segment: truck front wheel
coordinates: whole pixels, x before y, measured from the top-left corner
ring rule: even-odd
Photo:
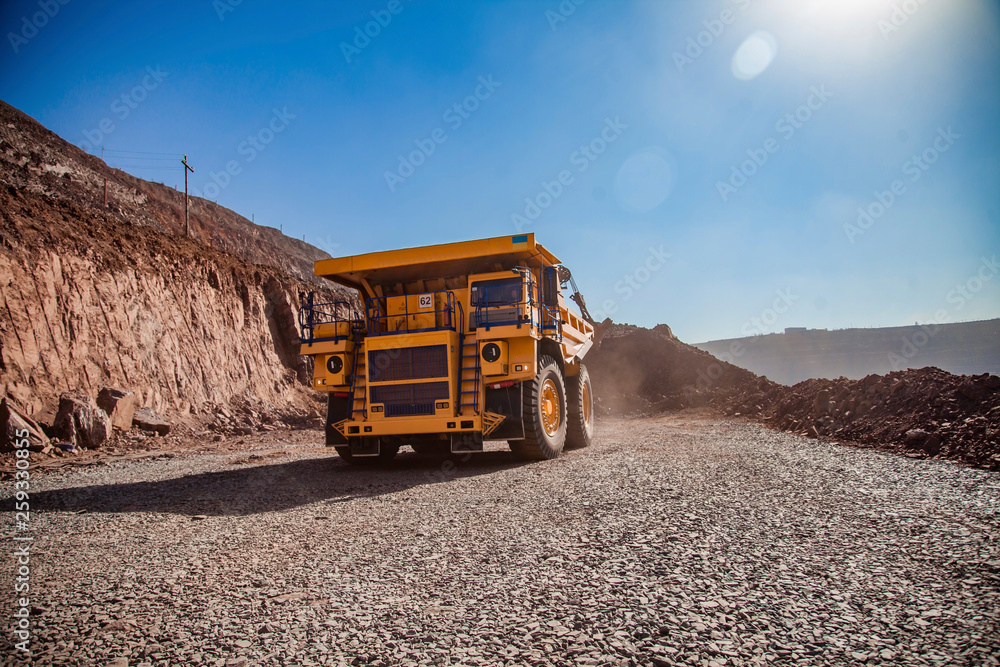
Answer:
[[[565,445],[567,434],[567,406],[565,385],[561,370],[554,359],[544,354],[539,359],[539,371],[533,379],[525,382],[523,388],[523,412],[525,439],[508,442],[512,451],[522,458],[536,460],[553,459],[559,456]]]

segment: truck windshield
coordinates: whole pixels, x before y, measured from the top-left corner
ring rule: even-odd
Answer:
[[[478,282],[471,287],[471,302],[473,307],[486,307],[517,304],[523,302],[523,285],[521,276]]]

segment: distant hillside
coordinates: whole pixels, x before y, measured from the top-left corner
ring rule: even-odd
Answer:
[[[985,373],[1000,374],[1000,319],[975,322],[868,329],[824,330],[809,330],[700,343],[695,346],[729,362],[780,383],[790,385],[811,378],[836,378],[842,376],[852,379],[859,379],[870,374],[881,374],[911,368],[934,366],[955,374],[971,375]]]

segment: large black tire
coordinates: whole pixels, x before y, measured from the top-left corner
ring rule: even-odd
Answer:
[[[352,455],[350,446],[337,446],[335,449],[339,457],[348,463],[354,465],[370,465],[387,462],[395,458],[399,451],[399,445],[390,445],[383,442],[380,445],[380,453],[376,456],[372,456],[356,457]]]
[[[529,460],[553,459],[559,456],[564,448],[567,432],[567,417],[565,383],[560,368],[554,359],[543,354],[539,359],[539,370],[534,379],[523,383],[523,419],[525,436],[523,440],[508,441],[511,450],[521,458]]]
[[[571,450],[585,448],[592,444],[595,427],[594,400],[591,380],[586,366],[581,361],[579,375],[566,377],[567,410],[568,414],[567,433],[565,445],[565,450]]]

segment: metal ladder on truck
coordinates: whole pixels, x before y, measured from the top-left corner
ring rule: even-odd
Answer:
[[[360,412],[363,418],[367,418],[367,372],[366,355],[362,353],[362,344],[366,331],[365,324],[356,324],[352,327],[353,331],[354,345],[352,355],[352,376],[350,398],[349,420],[354,420],[356,414]]]
[[[459,394],[459,416],[472,416],[480,414],[480,398],[482,377],[477,335],[467,333],[465,329],[464,312],[460,312],[460,371]]]

